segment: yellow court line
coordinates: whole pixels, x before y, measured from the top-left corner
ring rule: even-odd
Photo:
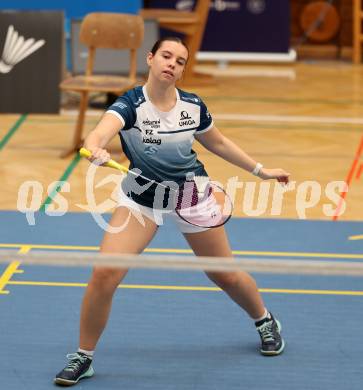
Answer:
[[[352,240],[363,240],[363,235],[353,235],[355,236],[351,236],[347,239]]]
[[[326,290],[282,289],[270,289],[262,288],[258,290],[263,293],[271,293],[294,294],[323,295],[334,295],[357,296],[363,296],[363,291]],[[180,291],[222,291],[220,288],[216,287],[188,286],[156,285],[144,285],[122,284],[117,287],[123,289],[138,289],[157,290]],[[54,282],[27,281],[9,281],[7,284],[25,286],[35,286],[58,287],[86,287],[87,283]]]
[[[261,251],[252,251],[232,250],[232,255],[257,256],[284,257],[298,257],[317,258],[338,259],[342,258],[357,259],[363,259],[363,254],[350,254],[328,253],[323,253],[301,252],[283,252]],[[186,249],[160,248],[146,248],[144,252],[153,253],[165,253],[188,254],[193,254],[192,250]]]
[[[4,288],[9,282],[12,277],[15,273],[21,273],[24,271],[17,268],[22,264],[18,261],[12,261],[5,270],[0,277],[0,294],[9,294],[9,290],[4,290]],[[22,245],[18,253],[23,254],[24,254],[30,251],[31,247],[27,245]]]
[[[280,257],[296,257],[338,259],[363,259],[363,254],[332,253],[304,252],[283,252],[261,251],[250,251],[234,250],[231,252],[235,255],[263,256]],[[27,246],[33,249],[67,250],[90,251],[95,251],[99,250],[99,246],[86,246],[64,245],[18,244],[6,244],[0,244],[0,248],[17,248]],[[145,249],[145,253],[160,253],[183,254],[193,254],[192,250],[188,249],[164,248],[149,248]]]
[[[0,243],[0,248],[18,248],[27,245],[32,249],[43,249],[64,250],[70,250],[89,251],[94,251],[99,250],[99,246],[87,246],[65,245],[57,245],[35,244],[12,244]]]
[[[315,295],[333,295],[354,296],[363,296],[363,291],[358,291],[330,290],[309,290],[279,289],[264,289],[262,288],[258,290],[262,293],[272,293],[293,294]]]
[[[244,255],[266,256],[287,257],[298,257],[317,258],[338,259],[342,258],[357,259],[363,259],[363,254],[359,254],[329,253],[323,253],[301,252],[271,252],[249,251],[239,251],[235,250],[237,251],[233,251],[233,254]]]

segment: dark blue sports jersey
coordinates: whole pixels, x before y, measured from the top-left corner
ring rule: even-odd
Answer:
[[[136,168],[140,170],[142,175],[158,182],[171,181],[181,185],[186,179],[186,175],[192,173],[197,176],[206,176],[207,174],[202,163],[197,158],[196,153],[192,150],[192,145],[195,139],[193,135],[204,133],[213,127],[213,120],[202,100],[196,95],[176,89],[177,102],[170,112],[161,112],[149,101],[145,86],[134,88],[118,98],[109,108],[107,112],[115,115],[121,120],[122,128],[119,133],[123,149],[130,162],[130,169]],[[140,194],[133,194],[127,186],[128,180],[123,180],[122,189],[137,202],[151,207],[152,187],[147,191]]]

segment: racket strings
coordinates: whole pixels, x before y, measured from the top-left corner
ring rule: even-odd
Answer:
[[[188,209],[197,205],[201,202],[205,201],[209,197],[212,195],[212,189],[210,185],[205,187],[203,191],[199,189],[195,181],[187,181],[181,186],[179,188],[176,207],[177,210]]]
[[[176,211],[181,218],[192,225],[203,227],[217,227],[222,225],[228,221],[232,214],[233,208],[233,203],[229,197],[222,188],[209,181],[203,184],[203,187],[197,185],[194,181],[188,181],[181,186],[178,196]],[[202,187],[204,191],[199,191]]]

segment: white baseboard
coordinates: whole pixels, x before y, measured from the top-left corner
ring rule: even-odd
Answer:
[[[288,53],[255,53],[233,52],[197,52],[197,61],[216,61],[223,62],[233,61],[244,62],[271,62],[282,63],[286,62],[288,63],[296,61],[297,55],[295,49],[290,49]]]

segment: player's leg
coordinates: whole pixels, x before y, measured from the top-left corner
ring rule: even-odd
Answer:
[[[237,272],[206,272],[207,276],[217,285],[222,289],[241,307],[247,312],[254,321],[261,339],[261,345],[260,352],[264,355],[272,356],[281,354],[284,349],[285,344],[280,334],[281,326],[279,322],[266,310],[261,296],[257,288],[255,280],[247,273],[242,270]],[[197,256],[213,256],[231,258],[232,254],[224,227],[219,227],[200,232],[192,233],[183,233],[186,239]]]
[[[207,276],[218,286],[222,289],[240,306],[249,314],[251,318],[259,318],[264,314],[265,308],[260,294],[258,291],[255,280],[247,273],[243,271],[235,271],[231,272],[206,272]],[[183,233],[186,239],[197,256],[211,256],[231,258],[232,254],[226,233],[224,227],[222,226],[217,228],[209,229],[205,231],[196,233]]]
[[[113,295],[117,287],[127,273],[127,269],[110,268],[106,267],[95,267],[85,293],[82,305],[80,325],[80,348],[86,350],[94,350],[97,342],[106,324],[110,311]],[[125,253],[136,254],[141,253],[152,239],[157,229],[157,224],[144,216],[145,227],[128,211],[127,207],[119,207],[115,211],[110,222],[110,226],[117,227],[122,226],[130,215],[129,221],[123,230],[117,233],[106,232],[102,241],[100,251],[102,253]]]
[[[66,386],[74,385],[81,379],[91,377],[94,373],[92,365],[93,352],[107,322],[111,307],[113,295],[117,287],[127,273],[127,269],[123,269],[103,267],[95,267],[87,287],[83,300],[81,312],[80,329],[80,347],[77,353],[67,355],[69,362],[65,368],[56,375],[54,382],[59,385]],[[110,226],[114,228],[125,226],[116,233],[106,232],[101,245],[101,253],[131,253],[136,254],[142,252],[151,240],[157,229],[156,223],[147,217],[143,216],[144,225],[131,213],[127,207],[118,207],[115,211],[110,222]],[[129,217],[129,222],[125,224]]]

